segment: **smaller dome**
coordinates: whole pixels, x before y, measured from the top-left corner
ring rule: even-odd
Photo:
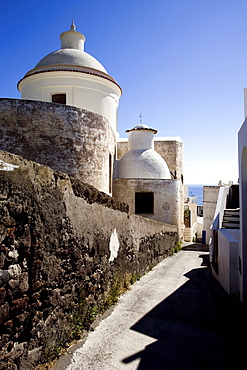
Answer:
[[[138,178],[149,179],[171,179],[170,171],[165,161],[157,152],[152,149],[142,150],[130,150],[122,156],[118,163],[118,178]]]
[[[157,130],[150,127],[145,124],[139,123],[141,124],[139,124],[135,126],[131,129],[126,130],[125,132],[137,131],[138,130],[144,130],[153,131],[155,135],[156,132],[157,134]]]
[[[139,124],[133,127],[135,128],[133,128],[134,130],[139,129],[150,129],[150,127],[145,124],[140,124],[142,123]]]

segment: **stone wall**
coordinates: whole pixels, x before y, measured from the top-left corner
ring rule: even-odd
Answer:
[[[158,138],[158,137],[154,139],[154,149],[165,159],[170,170],[174,178],[180,179],[183,174],[183,143],[181,139],[179,138]]]
[[[111,193],[111,183],[110,185],[113,164],[113,160],[115,156],[116,142],[115,135],[108,121],[103,117],[97,114],[78,108],[60,104],[37,101],[14,99],[0,99],[0,150],[7,151],[22,156],[31,160],[48,166],[55,170],[61,171],[69,174],[96,187],[98,189],[107,193]]]
[[[178,241],[177,230],[175,226],[160,223],[130,214],[126,205],[82,182],[60,172],[56,172],[47,167],[8,153],[0,152],[0,334],[0,369],[33,369],[37,364],[55,356],[61,347],[74,338],[78,338],[89,326],[97,314],[116,301],[118,294],[139,277],[169,254]]]

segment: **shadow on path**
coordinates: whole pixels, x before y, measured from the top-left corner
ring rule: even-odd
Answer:
[[[208,254],[204,253],[198,257],[202,259],[202,267],[194,269],[185,274],[189,280],[176,291],[137,322],[131,329],[151,337],[158,339],[142,351],[124,359],[123,363],[127,364],[140,357],[139,370],[158,370],[162,369],[171,370],[195,370],[206,369],[210,370],[237,369],[243,368],[243,358],[247,349],[246,312],[243,305],[235,298],[229,296],[212,276],[209,264]]]

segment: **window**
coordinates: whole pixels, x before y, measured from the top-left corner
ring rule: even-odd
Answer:
[[[143,213],[154,213],[154,193],[152,192],[137,192],[139,193],[135,193],[135,212],[136,214]]]
[[[66,104],[66,94],[53,94],[52,97],[52,102],[63,104]]]

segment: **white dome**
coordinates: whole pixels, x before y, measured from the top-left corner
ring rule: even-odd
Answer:
[[[24,78],[33,75],[40,73],[58,71],[64,71],[79,72],[99,76],[107,79],[115,83],[116,83],[114,79],[108,74],[106,70],[100,62],[95,58],[89,54],[84,51],[84,44],[86,39],[84,35],[76,31],[74,23],[73,23],[70,30],[64,32],[60,35],[61,43],[61,49],[55,51],[50,53],[41,59],[36,65],[36,66],[25,74]]]
[[[157,133],[157,130],[150,127],[145,124],[139,123],[141,124],[139,124],[135,126],[131,129],[126,130],[126,132],[136,131],[139,130],[143,130],[141,131],[145,130],[150,131],[154,133]]]
[[[130,150],[119,160],[118,165],[118,178],[139,178],[148,179],[146,178],[155,179],[171,179],[170,171],[165,161],[157,152],[152,149],[143,150],[139,149],[140,150]]]
[[[73,22],[69,31],[63,32],[60,36],[61,44],[61,48],[43,57],[36,65],[34,69],[28,71],[22,79],[18,83],[18,89],[21,93],[21,98],[39,101],[52,102],[57,105],[57,99],[62,97],[62,102],[67,105],[78,107],[103,116],[107,119],[115,132],[117,131],[117,116],[119,100],[121,96],[121,88],[114,79],[107,72],[100,62],[92,56],[84,51],[85,36],[75,30],[75,26]]]
[[[108,73],[99,61],[89,54],[83,51],[76,49],[64,48],[66,49],[61,49],[53,52],[49,54],[40,60],[34,68],[46,67],[50,67],[49,70],[51,70],[53,66],[69,66],[84,67],[94,69],[106,73]]]

